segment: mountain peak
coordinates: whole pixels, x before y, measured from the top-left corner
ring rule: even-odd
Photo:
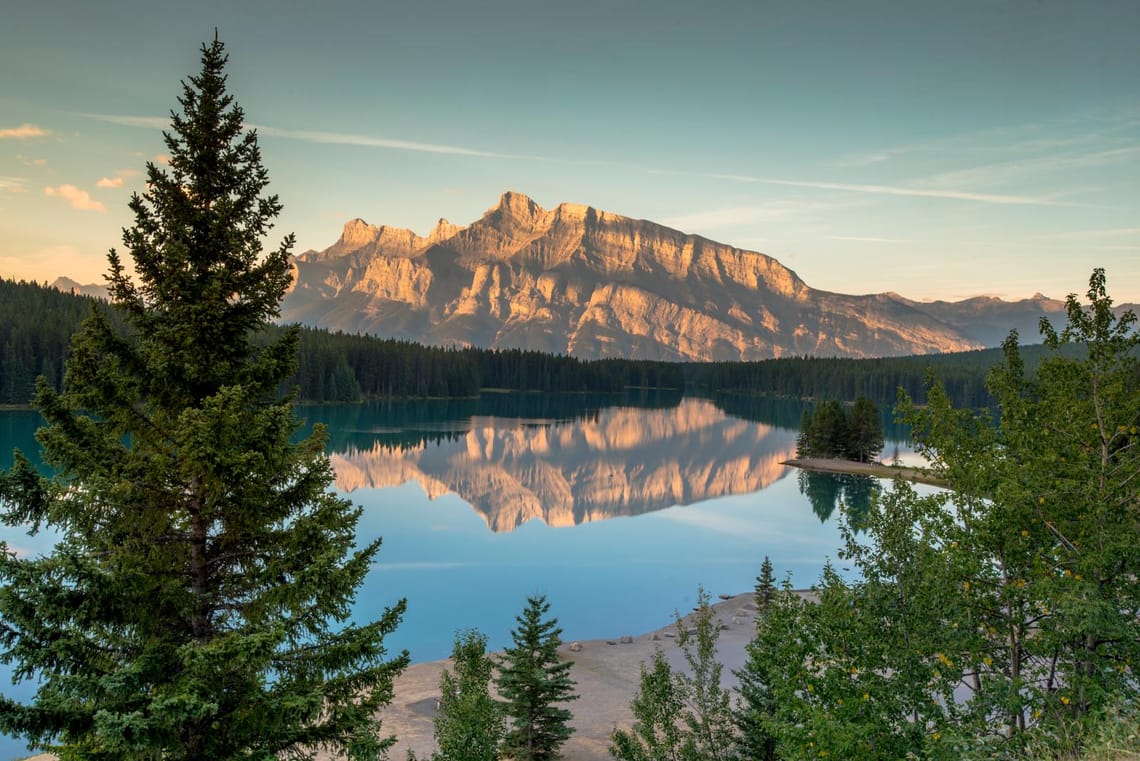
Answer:
[[[897,294],[853,295],[816,291],[774,258],[582,204],[562,203],[547,211],[523,193],[508,191],[476,221],[462,228],[440,218],[425,239],[403,229],[349,221],[342,239],[315,257],[298,258],[299,287],[284,301],[284,319],[437,344],[537,349],[588,358],[619,356],[643,359],[700,361],[751,360],[790,355],[845,356],[887,356],[980,348],[999,332],[998,343],[1023,317],[1036,325],[1041,309],[988,301],[917,303]],[[443,243],[444,255],[432,247]]]
[[[532,218],[544,214],[545,210],[534,201],[526,195],[513,191],[503,193],[495,210],[507,213],[514,217]]]
[[[427,239],[432,243],[438,243],[451,237],[463,229],[460,225],[456,225],[441,217],[430,232]]]

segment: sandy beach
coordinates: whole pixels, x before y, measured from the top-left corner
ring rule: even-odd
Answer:
[[[650,660],[656,648],[660,647],[674,667],[684,667],[683,655],[675,640],[676,627],[669,612],[662,611],[662,626],[654,631],[637,634],[614,631],[612,638],[563,643],[560,653],[575,664],[571,672],[580,698],[569,705],[573,713],[575,733],[563,747],[563,761],[609,761],[609,735],[615,727],[628,727],[633,722],[629,704],[638,688],[641,664]],[[397,735],[398,742],[388,754],[391,761],[403,761],[409,749],[424,759],[435,749],[432,720],[438,699],[440,677],[449,660],[412,664],[396,681],[393,701],[382,713],[384,732]],[[737,683],[732,671],[741,667],[745,659],[745,649],[754,632],[755,606],[751,591],[714,600],[713,610],[721,628],[718,644],[719,659],[723,666],[722,683],[727,686]],[[54,757],[45,754],[32,757],[29,761],[55,761]],[[334,755],[320,754],[321,761],[333,761]],[[683,619],[688,622],[690,610]]]
[[[581,697],[568,706],[574,715],[575,733],[563,747],[564,761],[605,761],[609,759],[609,735],[615,727],[628,727],[633,722],[629,704],[638,689],[641,663],[648,661],[659,646],[674,667],[683,667],[683,655],[675,640],[676,627],[670,614],[663,612],[663,627],[636,635],[616,631],[610,639],[563,643],[560,653],[575,664],[571,673]],[[388,757],[394,761],[403,760],[410,748],[422,759],[434,749],[432,718],[439,693],[439,678],[448,660],[411,665],[396,682],[394,700],[383,713],[384,730],[397,736],[398,742]],[[753,638],[755,607],[750,591],[714,601],[714,612],[721,626],[718,651],[723,666],[722,683],[727,686],[737,683],[732,671],[743,665],[746,645]]]

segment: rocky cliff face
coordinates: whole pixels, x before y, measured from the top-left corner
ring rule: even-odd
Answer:
[[[409,339],[431,344],[536,349],[588,358],[619,357],[671,360],[752,360],[791,355],[868,357],[955,351],[982,347],[988,343],[945,316],[894,294],[851,296],[810,289],[795,273],[767,255],[728,246],[652,223],[569,203],[547,211],[522,194],[508,192],[482,218],[463,228],[441,219],[429,235],[352,220],[332,247],[296,257],[296,283],[283,304],[282,319],[335,329]]]

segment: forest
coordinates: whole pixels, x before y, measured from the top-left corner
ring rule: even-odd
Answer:
[[[302,327],[295,371],[284,387],[298,389],[298,399],[307,402],[347,402],[391,398],[468,398],[488,389],[551,392],[615,392],[630,388],[662,388],[709,396],[735,407],[747,407],[763,396],[850,401],[862,396],[884,407],[894,404],[900,389],[918,404],[925,403],[928,380],[935,379],[955,404],[975,408],[992,406],[994,400],[984,385],[987,372],[1002,360],[999,349],[936,355],[867,359],[794,357],[742,363],[673,363],[616,359],[588,360],[527,350],[429,347],[406,341]],[[34,394],[37,376],[43,376],[54,390],[61,390],[71,339],[94,307],[120,328],[121,320],[105,302],[60,291],[36,282],[0,280],[0,404],[27,405]],[[1032,371],[1043,355],[1042,346],[1026,346],[1021,348],[1027,367]],[[258,339],[263,346],[278,340],[284,329],[271,325]]]

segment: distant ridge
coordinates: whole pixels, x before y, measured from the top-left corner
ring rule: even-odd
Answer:
[[[1040,317],[1061,315],[1064,303],[1042,297],[1012,302],[983,297],[957,302],[916,302],[895,294],[847,295],[813,289],[776,259],[659,225],[568,202],[547,211],[522,193],[507,192],[480,218],[464,228],[442,219],[426,237],[405,229],[350,220],[335,243],[323,251],[308,251],[295,258],[296,283],[283,304],[282,319],[333,329],[409,339],[429,344],[535,349],[587,358],[618,357],[664,360],[752,360],[791,355],[870,357],[957,351],[996,345],[1015,327],[1032,343]]]

